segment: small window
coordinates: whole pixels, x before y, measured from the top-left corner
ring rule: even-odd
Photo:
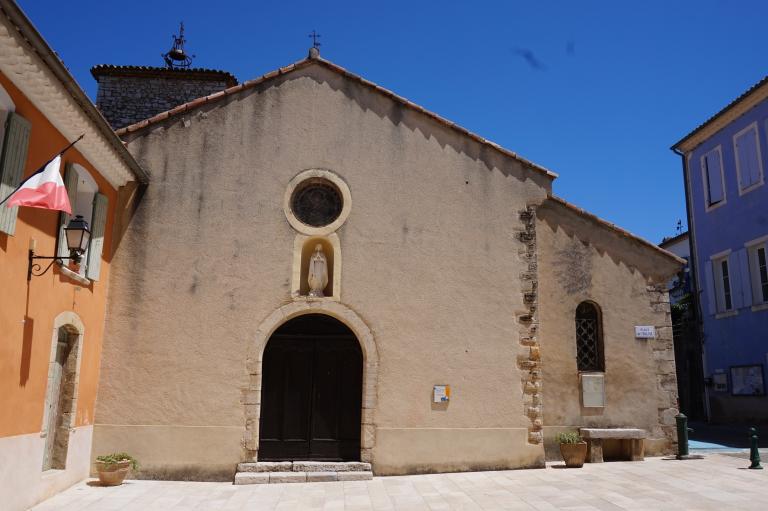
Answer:
[[[576,310],[575,320],[576,324],[577,362],[578,371],[604,371],[603,343],[602,338],[601,315],[599,309],[595,303],[585,301],[579,304]]]
[[[724,201],[725,197],[725,190],[722,169],[722,161],[720,149],[719,147],[702,156],[701,161],[705,184],[705,191],[707,202],[707,206],[711,207]]]
[[[728,263],[728,256],[713,260],[714,265],[714,269],[717,303],[717,312],[723,312],[733,310],[731,283],[731,270]]]
[[[314,227],[321,227],[331,224],[341,215],[343,205],[342,194],[335,184],[328,180],[321,178],[310,178],[299,185],[293,193],[291,200],[291,208],[296,217],[305,224]]]
[[[763,175],[757,125],[756,122],[734,136],[734,150],[736,157],[736,166],[740,193],[748,190],[763,183]]]
[[[768,249],[766,243],[763,243],[749,248],[749,254],[750,274],[752,281],[753,299],[754,303],[759,304],[768,303],[768,254],[766,253]]]

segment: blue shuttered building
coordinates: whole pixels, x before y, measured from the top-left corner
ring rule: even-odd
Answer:
[[[704,370],[709,416],[714,421],[768,420],[768,402],[765,378],[768,371],[768,189],[765,182],[768,169],[768,77],[746,92],[675,145],[672,149],[682,155],[696,292],[702,320]]]

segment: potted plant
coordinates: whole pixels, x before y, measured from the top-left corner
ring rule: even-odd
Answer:
[[[567,467],[574,468],[578,468],[582,467],[585,461],[587,452],[587,444],[580,436],[577,432],[563,432],[556,435],[556,440],[560,445],[560,451]]]
[[[137,470],[139,464],[133,457],[126,453],[113,453],[96,457],[96,463],[98,475],[101,484],[105,486],[116,486],[121,484],[131,469]]]

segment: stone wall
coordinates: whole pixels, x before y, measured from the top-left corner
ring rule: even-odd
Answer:
[[[538,276],[536,234],[536,222],[535,209],[528,205],[519,215],[524,228],[517,233],[522,245],[520,255],[525,264],[524,270],[520,274],[523,302],[526,307],[523,313],[518,315],[520,326],[519,344],[524,352],[518,356],[517,364],[521,374],[521,382],[523,394],[523,405],[525,414],[530,421],[528,429],[528,442],[532,444],[541,444],[543,439],[542,431],[543,419],[541,398],[542,378],[540,363],[540,349],[537,336],[538,326]]]
[[[363,85],[315,63],[127,136],[128,148],[154,176],[116,250],[97,410],[94,453],[124,448],[140,459],[145,477],[230,478],[236,462],[257,458],[261,350],[273,328],[298,313],[329,314],[346,323],[362,343],[365,356],[361,457],[371,461],[376,474],[385,474],[542,466],[544,453],[527,412],[520,380],[532,378],[531,371],[518,369],[518,358],[531,349],[520,341],[521,329],[531,337],[520,316],[529,310],[520,276],[531,270],[533,254],[513,231],[533,228],[532,220],[519,221],[520,210],[545,199],[551,178]],[[349,185],[352,211],[337,232],[341,295],[302,303],[292,294],[297,231],[290,224],[282,207],[290,180],[306,169],[327,169]],[[451,384],[451,402],[433,403],[433,385]],[[367,330],[375,349],[367,349]]]
[[[554,437],[558,432],[575,430],[581,427],[624,427],[645,429],[648,435],[645,444],[648,456],[672,452],[675,443],[674,417],[677,413],[677,392],[669,306],[664,282],[680,267],[674,260],[658,252],[640,248],[641,243],[549,199],[537,208],[537,238],[539,279],[538,308],[540,331],[537,339],[541,346],[541,365],[547,406],[543,410],[545,448],[549,459],[560,459]],[[577,366],[575,314],[578,303],[589,300],[599,306],[600,312],[605,370],[605,406],[601,408],[585,407],[581,403],[580,376]],[[636,339],[634,329],[637,325],[656,326],[656,339]]]
[[[106,74],[99,65],[91,71],[98,82],[98,88],[96,105],[115,130],[143,120],[195,99],[215,93],[235,84],[233,77],[227,73],[213,73],[206,71],[198,73],[191,71],[182,73],[160,68],[149,68],[153,71],[140,73],[128,71],[122,74],[111,67]]]

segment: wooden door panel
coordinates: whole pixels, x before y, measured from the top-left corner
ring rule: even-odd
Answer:
[[[362,382],[362,355],[358,342],[344,326],[329,324],[327,317],[318,325],[312,325],[305,316],[299,322],[286,324],[287,328],[278,330],[269,341],[264,353],[262,379],[259,460],[334,460],[359,461]]]
[[[315,351],[315,371],[312,416],[312,440],[335,440],[338,436],[339,401],[338,397],[340,382],[340,375],[336,353],[330,350],[320,348]]]
[[[282,437],[285,441],[293,441],[308,442],[310,438],[309,429],[311,419],[310,412],[312,376],[313,370],[312,351],[309,346],[296,346],[285,353],[284,363]]]

